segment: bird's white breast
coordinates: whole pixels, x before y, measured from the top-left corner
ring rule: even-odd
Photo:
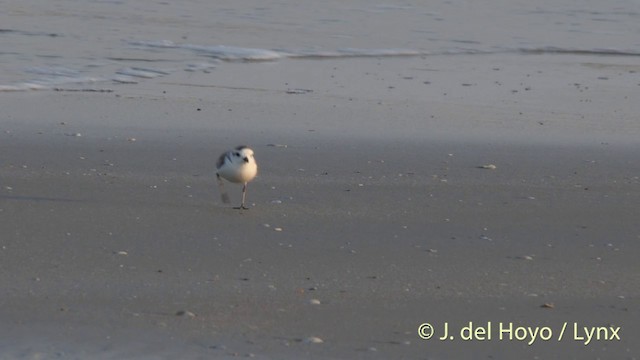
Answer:
[[[231,182],[240,183],[248,182],[252,180],[257,174],[257,165],[254,160],[249,162],[245,163],[238,166],[223,166],[218,172],[222,177]]]

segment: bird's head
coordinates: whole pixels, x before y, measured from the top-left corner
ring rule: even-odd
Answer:
[[[238,146],[233,152],[233,157],[238,160],[237,161],[246,163],[250,163],[255,161],[254,157],[254,153],[252,149],[251,149],[246,146]]]

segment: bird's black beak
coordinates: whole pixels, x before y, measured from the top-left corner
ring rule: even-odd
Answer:
[[[245,163],[248,163],[249,161],[248,157],[244,157],[243,159]]]

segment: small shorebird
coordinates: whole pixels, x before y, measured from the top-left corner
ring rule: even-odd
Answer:
[[[234,149],[223,153],[219,158],[216,165],[217,170],[216,174],[223,203],[229,203],[229,197],[224,188],[222,178],[234,183],[243,183],[241,206],[236,209],[248,209],[245,205],[245,200],[248,182],[252,180],[257,174],[257,164],[254,158],[254,154],[253,150],[246,146],[239,146]]]

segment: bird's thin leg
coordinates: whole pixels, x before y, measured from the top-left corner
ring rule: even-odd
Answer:
[[[223,182],[219,174],[216,174],[220,192],[222,202],[226,204],[230,203],[229,197],[227,192],[225,190]]]
[[[237,209],[250,209],[246,207],[245,206],[245,202],[247,187],[247,182],[246,182],[244,183],[243,184],[242,195],[242,199],[241,206]]]

